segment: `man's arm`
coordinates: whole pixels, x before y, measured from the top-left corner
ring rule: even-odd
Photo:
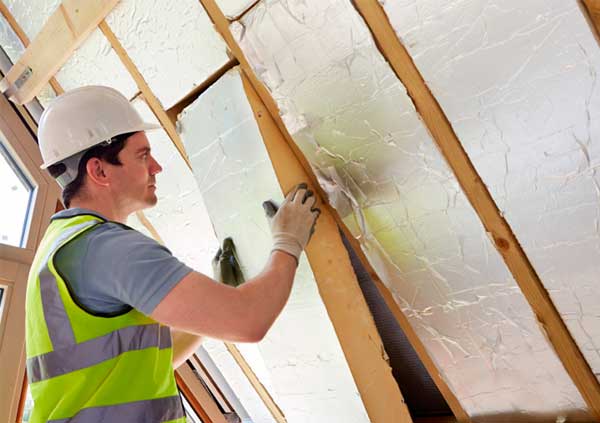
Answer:
[[[262,273],[237,288],[221,284],[198,272],[191,272],[180,281],[158,305],[151,314],[152,318],[177,330],[234,342],[257,342],[262,339],[283,308],[289,296],[296,269],[296,259],[285,252],[274,251]]]
[[[165,296],[150,315],[154,319],[173,328],[186,332],[236,342],[257,342],[262,339],[285,305],[290,293],[299,257],[309,240],[320,212],[319,209],[313,208],[316,200],[305,184],[301,184],[289,193],[279,209],[269,202],[263,204],[269,220],[273,239],[273,247],[269,260],[260,274],[236,288],[221,284],[198,272],[190,272]]]
[[[192,356],[202,343],[203,337],[201,336],[184,332],[171,328],[171,332],[173,345],[173,368],[176,369],[185,362],[188,358]]]

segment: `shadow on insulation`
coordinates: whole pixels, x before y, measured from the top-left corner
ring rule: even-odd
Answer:
[[[345,246],[347,250],[355,273],[361,289],[371,312],[385,349],[389,357],[389,363],[392,368],[393,375],[401,391],[412,417],[445,416],[451,416],[452,412],[422,363],[379,292],[368,272],[363,265],[342,231],[340,231]]]

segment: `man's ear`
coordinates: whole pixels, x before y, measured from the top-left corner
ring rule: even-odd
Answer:
[[[86,170],[88,178],[94,183],[101,186],[108,186],[110,185],[108,176],[106,170],[106,165],[103,161],[95,157],[88,160],[86,164]]]

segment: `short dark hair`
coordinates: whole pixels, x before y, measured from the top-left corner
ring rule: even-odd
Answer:
[[[72,199],[80,193],[84,184],[87,173],[86,169],[87,163],[90,159],[95,158],[102,160],[114,165],[122,165],[118,157],[118,155],[125,146],[126,140],[135,133],[125,133],[112,138],[110,144],[102,143],[91,148],[85,152],[79,163],[77,177],[64,188],[63,187],[62,196],[63,202],[66,208],[69,208]],[[48,167],[49,173],[55,178],[61,175],[65,169],[65,164],[59,163]]]

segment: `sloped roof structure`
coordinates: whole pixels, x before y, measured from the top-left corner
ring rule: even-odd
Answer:
[[[162,243],[188,265],[210,276],[212,256],[224,238],[234,238],[245,276],[257,275],[268,257],[271,240],[261,204],[268,197],[279,201],[292,186],[306,180],[318,192],[323,214],[300,265],[289,304],[265,339],[256,345],[235,345],[207,339],[194,358],[176,372],[188,409],[205,422],[489,422],[600,422],[600,183],[596,170],[599,165],[600,51],[595,23],[600,21],[600,2],[569,0],[378,0],[101,0],[4,0],[0,5],[1,88],[15,106],[3,102],[1,129],[6,155],[20,156],[4,121],[27,126],[34,135],[40,112],[59,93],[85,85],[108,85],[121,91],[146,119],[160,123],[164,129],[148,134],[154,154],[165,170],[158,177],[158,206],[132,216],[130,225]],[[16,348],[3,401],[10,422],[25,417],[24,359]],[[24,244],[0,248],[0,261],[31,256],[36,239],[32,234]],[[15,280],[10,306],[19,298],[17,270],[0,280]],[[7,118],[13,106],[23,122]],[[35,144],[26,148],[35,163]]]

